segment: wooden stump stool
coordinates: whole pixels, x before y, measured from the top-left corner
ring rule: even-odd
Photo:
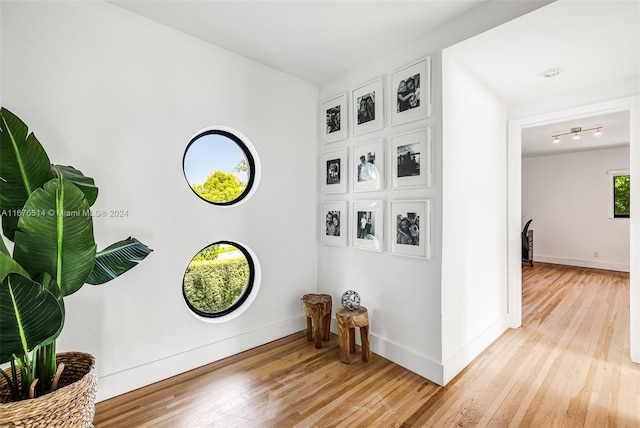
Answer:
[[[369,345],[369,326],[367,309],[361,306],[351,311],[344,308],[337,309],[336,315],[340,345],[340,362],[350,364],[350,354],[356,353],[355,336],[355,327],[360,328],[362,359],[366,363],[369,359],[370,348]]]
[[[330,329],[332,306],[331,296],[327,294],[305,294],[301,300],[301,304],[306,316],[307,326],[307,340],[312,342],[312,320],[313,322],[313,330],[315,337],[315,347],[319,349],[322,347],[322,340],[330,340]]]

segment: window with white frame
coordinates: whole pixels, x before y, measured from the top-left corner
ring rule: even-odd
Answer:
[[[610,198],[609,218],[630,218],[630,174],[628,169],[623,170],[612,170],[608,171],[609,178]]]

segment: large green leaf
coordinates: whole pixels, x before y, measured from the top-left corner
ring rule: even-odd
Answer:
[[[82,172],[70,166],[51,165],[54,175],[61,174],[68,180],[78,187],[84,194],[88,202],[89,206],[92,206],[96,201],[98,194],[98,187],[96,187],[93,178],[84,176]]]
[[[43,148],[33,133],[28,133],[28,128],[21,120],[7,109],[3,108],[0,111],[0,175],[0,210],[2,214],[2,224],[4,235],[13,241],[18,221],[22,213],[22,208],[32,192],[41,186],[53,177],[48,156]]]
[[[10,255],[10,254],[4,242],[4,240],[0,234],[0,253],[8,255]]]
[[[51,180],[34,192],[25,204],[25,210],[34,215],[22,216],[18,224],[19,228],[15,235],[14,259],[34,278],[43,273],[48,273],[58,285],[63,296],[70,295],[82,287],[93,268],[96,250],[93,232],[93,223],[88,203],[82,192],[73,184],[64,178],[60,177]]]
[[[0,252],[0,281],[3,281],[5,277],[12,273],[19,273],[29,278],[29,274],[12,258],[8,255]]]
[[[38,345],[45,345],[52,342],[61,332],[64,321],[64,308],[61,300],[59,300],[43,286],[27,278],[17,274],[9,274],[0,285],[0,363],[4,363],[13,359],[14,355],[20,357]]]
[[[99,285],[114,279],[135,266],[153,251],[135,238],[130,237],[112,245],[97,253],[93,270],[85,282],[94,285]]]

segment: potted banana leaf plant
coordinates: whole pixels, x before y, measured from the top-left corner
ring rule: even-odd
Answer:
[[[153,250],[134,238],[126,238],[98,252],[94,239],[92,207],[99,194],[93,179],[70,166],[54,165],[34,134],[29,132],[27,124],[3,107],[0,112],[0,210],[4,239],[0,234],[0,363],[8,368],[0,371],[0,380],[11,402],[31,399],[49,394],[58,387],[59,379],[66,370],[56,360],[56,340],[63,328],[65,317],[64,298],[78,291],[85,283],[99,285],[117,277],[135,266]],[[13,243],[11,253],[4,238]]]

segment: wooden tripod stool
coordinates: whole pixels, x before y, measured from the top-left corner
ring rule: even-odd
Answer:
[[[312,324],[315,337],[315,347],[318,349],[322,348],[322,340],[330,340],[330,329],[332,306],[332,300],[330,295],[326,294],[305,294],[301,300],[301,304],[306,316],[307,326],[307,340],[312,342]]]
[[[369,326],[367,309],[361,306],[351,311],[344,308],[337,309],[336,315],[340,345],[340,362],[350,364],[350,354],[356,353],[355,336],[355,327],[360,328],[361,345],[362,355],[362,361],[367,362],[369,358],[370,349],[369,344]]]

